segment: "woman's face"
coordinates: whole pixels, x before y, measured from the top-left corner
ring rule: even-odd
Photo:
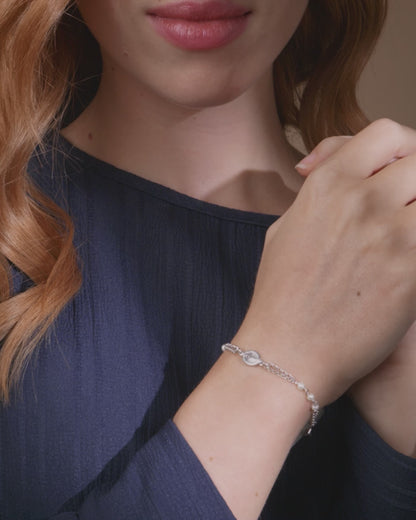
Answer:
[[[104,77],[124,78],[176,104],[197,108],[222,104],[237,97],[259,81],[271,68],[272,64],[294,32],[307,6],[308,0],[193,0],[184,2],[175,0],[79,0],[78,4],[85,21],[101,46],[104,65]]]

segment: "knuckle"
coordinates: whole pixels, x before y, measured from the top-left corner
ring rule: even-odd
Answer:
[[[327,137],[322,140],[317,144],[313,150],[314,155],[315,155],[320,159],[321,159],[327,155],[329,150],[332,148],[331,143],[331,139],[333,138]]]
[[[337,136],[331,136],[325,138],[321,141],[319,146],[323,148],[331,147],[331,145],[337,142],[338,138]]]
[[[372,123],[373,127],[381,134],[389,137],[389,139],[393,139],[393,142],[398,144],[403,136],[403,129],[402,125],[391,119],[387,118],[381,118]]]
[[[326,155],[324,154],[330,152],[333,150],[337,149],[344,144],[346,140],[350,138],[349,136],[331,136],[323,139],[318,145],[316,149],[319,154]]]

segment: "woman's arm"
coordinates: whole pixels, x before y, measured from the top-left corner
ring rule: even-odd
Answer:
[[[293,206],[274,229],[269,248],[265,249],[260,267],[253,299],[246,318],[234,342],[248,348],[264,349],[269,359],[273,359],[305,381],[324,404],[339,396],[356,380],[374,370],[393,350],[399,339],[411,324],[416,307],[414,296],[416,277],[414,267],[407,271],[407,261],[416,265],[415,207],[407,204],[416,199],[416,132],[385,119],[372,125],[352,139],[343,140],[343,145],[316,169],[311,177],[316,185],[305,184]],[[278,436],[279,424],[273,432],[273,422],[267,421],[266,432],[255,434],[255,427],[249,431],[256,446],[255,455],[245,454],[243,436],[249,418],[236,419],[233,430],[225,415],[217,414],[218,405],[213,404],[222,392],[216,393],[208,378],[181,409],[175,420],[238,519],[249,520],[256,518],[286,455],[288,445]],[[211,460],[213,447],[220,456]],[[280,440],[280,445],[273,446],[272,438]],[[397,156],[406,158],[391,164]]]
[[[250,307],[234,342],[244,349],[252,348],[259,351],[265,360],[275,362],[304,382],[322,405],[328,404],[344,393],[353,383],[371,371],[390,355],[398,341],[416,318],[416,238],[413,231],[416,224],[416,206],[408,203],[416,198],[415,158],[416,140],[414,132],[386,120],[369,126],[313,171],[290,210],[269,229]],[[224,353],[206,377],[177,412],[174,421],[187,443],[158,434],[140,451],[116,486],[106,495],[88,497],[78,512],[80,520],[115,518],[212,518],[214,510],[220,518],[257,519],[293,442],[309,415],[309,406],[303,395],[292,385],[257,368],[245,367],[232,354]],[[181,469],[176,483],[171,463]],[[409,157],[386,166],[398,154]]]
[[[394,352],[382,363],[368,375],[355,383],[349,391],[349,395],[361,416],[380,437],[395,450],[408,457],[416,458],[416,321],[400,341]],[[343,136],[327,139],[316,147],[299,170],[304,175],[308,175],[317,167],[345,145],[352,138]],[[397,160],[402,155],[398,152],[393,159]],[[380,296],[389,299],[389,294]],[[408,128],[407,131],[415,133]]]
[[[205,380],[193,394],[187,406],[194,398],[200,412],[192,416],[195,434],[199,437],[199,428],[208,436],[206,448],[207,457],[201,456],[197,457],[174,423],[170,422],[140,449],[116,485],[107,492],[92,492],[76,512],[57,515],[54,520],[74,519],[87,520],[154,520],[158,519],[187,520],[219,518],[223,520],[234,520],[234,516],[204,468],[212,465],[226,468],[229,490],[239,482],[245,489],[236,489],[236,494],[246,495],[257,511],[261,509],[267,497],[265,489],[272,484],[291,446],[300,430],[309,419],[309,406],[297,395],[298,391],[290,385],[272,377],[264,385],[263,374],[253,370],[247,370],[224,353]],[[186,407],[178,413],[179,423],[181,413],[186,414]],[[228,440],[233,437],[231,451]]]

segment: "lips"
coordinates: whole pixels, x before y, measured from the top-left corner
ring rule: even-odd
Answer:
[[[161,6],[149,9],[146,13],[156,32],[171,44],[186,50],[205,50],[214,49],[226,45],[241,35],[246,28],[251,11],[246,8],[234,4],[226,0],[213,0],[202,3],[190,2],[189,1]]]
[[[190,21],[208,21],[235,18],[251,13],[249,9],[236,5],[226,1],[213,0],[204,3],[188,2],[183,2],[175,4],[170,4],[150,9],[147,12],[148,14],[166,18],[187,20]]]

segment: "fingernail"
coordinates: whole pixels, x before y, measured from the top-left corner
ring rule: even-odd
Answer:
[[[316,158],[316,154],[312,151],[311,153],[303,158],[295,167],[296,170],[301,171],[305,171],[309,169],[314,163]]]

